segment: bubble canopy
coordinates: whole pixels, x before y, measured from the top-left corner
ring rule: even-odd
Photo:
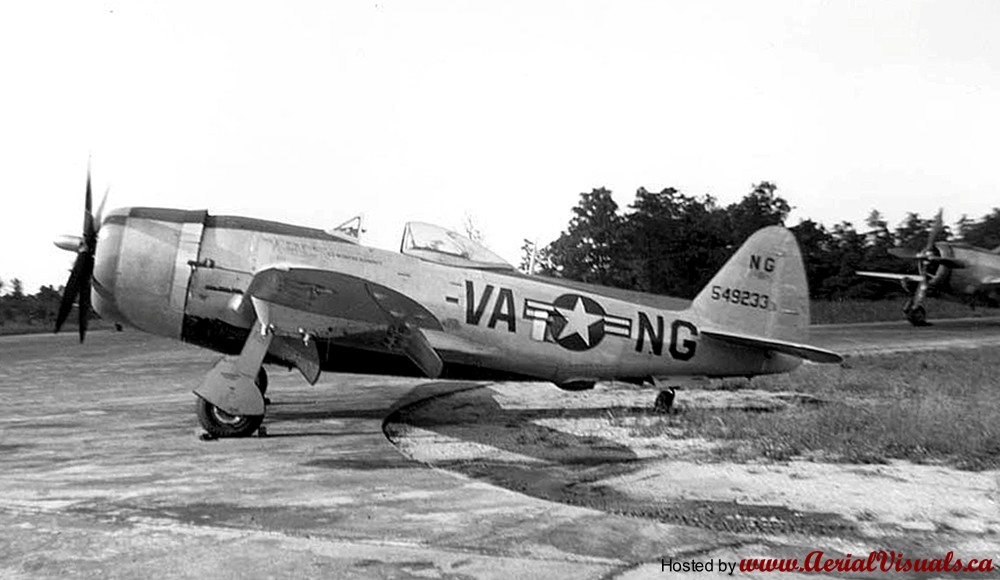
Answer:
[[[445,265],[485,269],[514,270],[512,265],[495,253],[464,235],[439,226],[423,222],[409,222],[405,225],[400,250],[403,254],[413,256],[427,261]]]

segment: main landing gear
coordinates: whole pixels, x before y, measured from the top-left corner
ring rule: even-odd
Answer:
[[[909,299],[904,306],[903,311],[908,321],[914,326],[928,326],[929,324],[926,317],[926,312],[922,304],[914,305],[913,301]]]
[[[262,423],[265,415],[234,415],[226,412],[198,396],[196,400],[196,412],[202,427],[211,438],[238,437],[247,437],[257,432],[264,433]],[[268,385],[268,375],[262,366],[253,382],[261,394],[265,395]],[[268,398],[264,397],[265,405],[271,403]]]
[[[235,357],[227,356],[220,360],[208,374],[202,384],[194,393],[198,396],[196,411],[201,425],[210,437],[245,437],[259,431],[263,433],[262,423],[265,415],[266,401],[264,394],[267,388],[267,375],[261,365],[273,338],[273,331],[258,320],[254,324],[240,354]]]

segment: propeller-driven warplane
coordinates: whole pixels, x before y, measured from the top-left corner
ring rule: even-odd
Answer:
[[[206,211],[134,207],[93,215],[88,175],[83,237],[62,239],[57,245],[78,252],[57,319],[57,332],[78,299],[82,342],[90,303],[101,317],[149,332],[202,346],[225,354],[195,390],[199,422],[210,435],[222,437],[251,435],[264,421],[267,378],[263,362],[297,369],[309,383],[316,383],[322,370],[451,378],[544,380],[570,391],[592,388],[598,380],[617,380],[659,388],[658,404],[669,406],[675,386],[697,379],[788,372],[807,360],[824,363],[840,362],[839,354],[804,344],[809,322],[809,297],[800,251],[792,233],[781,227],[766,227],[752,235],[693,301],[678,307],[677,299],[519,273],[500,257],[466,237],[425,223],[407,223],[399,253],[366,247],[345,230],[326,231],[243,217],[209,215]]]
[[[910,296],[904,304],[903,311],[908,321],[915,326],[928,325],[924,302],[928,292],[973,306],[980,304],[996,305],[1000,300],[1000,247],[990,250],[959,242],[936,241],[942,229],[942,211],[939,210],[923,250],[917,252],[903,248],[891,248],[888,253],[899,258],[915,261],[918,274],[900,274],[881,272],[857,271],[857,275],[900,283]]]

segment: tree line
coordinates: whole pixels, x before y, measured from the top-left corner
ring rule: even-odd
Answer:
[[[723,206],[711,195],[689,196],[672,187],[655,192],[640,187],[632,204],[622,213],[609,190],[601,187],[581,194],[568,226],[554,242],[535,252],[532,243],[524,241],[521,266],[525,270],[533,259],[540,274],[692,299],[738,247],[756,230],[767,225],[784,225],[792,206],[777,193],[777,185],[767,181],[755,185],[739,202]],[[911,212],[893,229],[878,210],[872,210],[861,231],[848,221],[829,227],[808,218],[789,228],[800,244],[812,298],[832,300],[864,299],[873,300],[901,295],[901,287],[855,276],[857,269],[902,273],[915,273],[914,263],[888,255],[887,250],[896,246],[917,250],[925,247],[935,220]],[[964,215],[956,226],[956,235],[964,242],[989,249],[1000,245],[1000,207],[976,221]],[[952,239],[951,228],[945,226],[936,234],[935,241]]]
[[[24,292],[22,280],[15,278],[9,284],[0,279],[0,328],[11,324],[44,325],[54,325],[61,298],[61,288],[57,289],[51,286],[42,286],[37,293],[28,295]]]

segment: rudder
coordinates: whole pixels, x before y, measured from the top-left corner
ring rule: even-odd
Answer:
[[[787,228],[770,225],[755,232],[724,265],[693,301],[691,309],[706,329],[716,329],[739,334],[799,343],[807,335],[810,322],[808,288],[800,250],[794,236]]]

